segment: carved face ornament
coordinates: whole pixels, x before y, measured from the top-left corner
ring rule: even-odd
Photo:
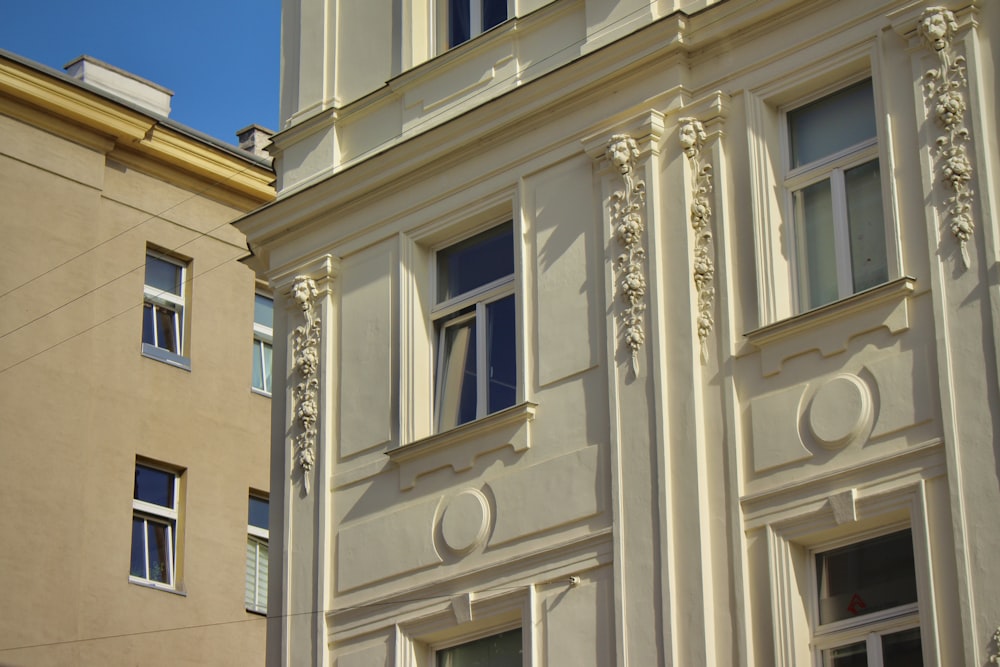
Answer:
[[[951,11],[941,8],[932,8],[920,21],[920,30],[926,40],[935,50],[940,51],[947,47],[949,36],[957,29],[957,24]]]

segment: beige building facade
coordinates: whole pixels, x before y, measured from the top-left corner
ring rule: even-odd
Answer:
[[[273,141],[279,198],[238,222],[276,294],[274,422],[272,429],[272,533],[286,548],[272,566],[268,661],[273,665],[421,667],[435,665],[985,665],[1000,654],[997,509],[1000,505],[998,345],[1000,333],[997,122],[1000,4],[987,1],[821,0],[511,0],[507,2],[286,0],[283,17],[282,128]]]
[[[267,300],[255,300],[255,273],[238,261],[248,254],[244,237],[228,223],[274,197],[270,163],[168,120],[171,92],[86,56],[70,64],[65,75],[5,52],[0,53],[0,226],[4,240],[0,254],[0,507],[0,582],[4,603],[0,616],[0,665],[262,665],[265,647],[269,399],[264,352],[270,348]],[[256,379],[254,353],[261,354]]]

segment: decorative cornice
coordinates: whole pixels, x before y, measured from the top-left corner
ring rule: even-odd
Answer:
[[[636,140],[626,134],[614,134],[606,144],[605,155],[622,177],[624,188],[612,194],[610,202],[611,219],[617,239],[624,249],[614,264],[615,279],[622,299],[626,305],[620,316],[620,327],[624,344],[629,348],[633,372],[638,378],[639,370],[638,354],[645,340],[643,314],[646,308],[644,301],[647,284],[643,268],[646,252],[642,245],[642,235],[644,231],[643,208],[645,193],[645,182],[635,178],[635,169],[640,153]]]
[[[291,334],[293,358],[293,367],[299,376],[299,381],[292,390],[295,433],[292,439],[293,466],[297,466],[301,470],[304,493],[308,494],[310,487],[310,475],[315,463],[319,401],[320,321],[316,311],[316,301],[320,294],[315,280],[306,275],[296,276],[292,289],[292,298],[302,311],[305,323],[296,327]]]
[[[690,220],[694,235],[693,278],[698,297],[696,322],[701,351],[702,363],[707,362],[709,353],[708,338],[714,326],[713,310],[715,291],[714,283],[715,267],[712,255],[711,204],[708,196],[712,189],[711,174],[711,165],[702,160],[701,152],[707,138],[702,122],[692,117],[680,118],[679,142],[691,165],[691,184],[692,200],[690,208]]]
[[[954,54],[952,43],[958,24],[952,11],[942,7],[932,7],[923,11],[918,20],[917,30],[925,46],[934,51],[939,58],[939,67],[926,71],[926,94],[937,123],[945,131],[936,138],[936,166],[943,184],[953,193],[945,199],[946,210],[944,216],[954,237],[958,240],[964,265],[967,270],[972,264],[967,246],[974,232],[975,225],[972,215],[972,202],[973,192],[970,186],[973,168],[968,156],[966,145],[971,139],[964,123],[966,102],[962,89],[967,87],[964,56]]]

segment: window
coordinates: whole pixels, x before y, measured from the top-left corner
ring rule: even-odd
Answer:
[[[184,319],[187,264],[153,251],[148,251],[146,257],[144,289],[142,340],[142,350],[144,355],[186,367],[190,364],[184,357]]]
[[[814,647],[822,667],[914,667],[922,664],[922,650],[918,615],[916,571],[910,530],[904,530],[814,554],[815,580]]]
[[[519,667],[523,664],[522,657],[522,632],[520,627],[455,646],[437,650],[435,654],[435,667]]]
[[[130,575],[130,581],[171,588],[175,588],[179,485],[179,477],[176,473],[137,463],[135,467]]]
[[[446,16],[447,36],[447,44],[450,48],[462,43],[506,21],[508,17],[508,0],[439,0]]]
[[[440,432],[514,405],[517,397],[513,224],[509,222],[436,252],[436,304],[432,312],[436,331],[435,420]]]
[[[793,225],[793,267],[799,311],[809,310],[886,282],[889,274],[878,150],[875,106],[872,81],[868,79],[787,112],[788,164],[785,181]]]
[[[246,554],[245,603],[247,610],[267,614],[268,564],[268,542],[269,538],[268,521],[269,504],[267,498],[251,495],[249,499],[248,514],[248,530]]]
[[[261,294],[255,294],[254,325],[252,386],[256,390],[267,395],[271,395],[272,365],[273,317],[273,300]]]

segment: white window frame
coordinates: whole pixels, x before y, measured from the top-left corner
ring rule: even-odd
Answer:
[[[188,272],[190,262],[163,253],[147,247],[145,258],[147,263],[150,257],[174,265],[180,269],[180,294],[178,295],[154,287],[144,283],[143,290],[144,295],[143,318],[147,304],[152,305],[154,311],[152,328],[154,343],[142,342],[142,355],[148,357],[190,370],[190,362],[187,356],[186,316],[188,292]],[[175,341],[176,353],[161,346],[157,336],[155,311],[156,307],[174,312]]]
[[[886,635],[920,627],[919,589],[918,601],[849,619],[823,624],[819,624],[819,594],[817,587],[816,555],[841,547],[860,543],[875,538],[907,530],[911,532],[911,550],[913,531],[907,523],[887,525],[875,531],[862,534],[853,534],[849,537],[832,542],[826,542],[809,550],[810,613],[814,664],[818,667],[823,666],[822,651],[865,641],[869,667],[882,667],[882,649],[881,638]],[[914,553],[914,573],[916,577],[916,554]]]
[[[474,233],[461,237],[437,248],[432,255],[432,294],[438,294],[437,253],[476,235],[506,224],[511,224],[515,247],[511,249],[514,272],[493,281],[434,305],[430,311],[435,340],[434,346],[433,421],[435,432],[441,432],[440,416],[443,394],[439,389],[438,383],[443,381],[445,357],[444,352],[445,339],[444,332],[447,327],[475,318],[476,352],[476,421],[488,416],[488,395],[489,369],[486,340],[487,332],[486,308],[490,304],[512,295],[515,300],[515,320],[513,324],[514,346],[518,346],[516,279],[517,269],[516,235],[513,221],[509,220],[483,228],[477,228]],[[442,321],[450,315],[473,306],[474,312],[443,324]],[[515,371],[517,380],[514,405],[518,403],[522,381],[519,364]]]
[[[792,168],[789,114],[811,103],[871,78],[873,97],[875,93],[874,77],[856,76],[795,101],[781,109],[782,148],[785,176],[784,181],[785,213],[789,242],[788,256],[791,262],[791,284],[793,303],[796,314],[826,305],[808,306],[804,304],[804,296],[799,290],[804,270],[797,266],[798,262],[794,194],[810,185],[830,179],[834,230],[834,252],[837,275],[837,301],[854,295],[847,200],[844,173],[850,169],[879,159],[882,190],[882,217],[885,236],[887,270],[889,265],[889,248],[893,240],[889,230],[890,217],[886,204],[888,196],[886,180],[881,174],[882,165],[879,148],[880,123],[876,116],[876,136],[804,165]]]
[[[178,508],[180,501],[180,474],[175,471],[143,461],[136,461],[135,465],[160,471],[173,476],[173,507],[167,507],[136,499],[133,492],[132,507],[132,518],[142,518],[144,523],[143,538],[143,546],[146,577],[129,574],[130,582],[174,591],[177,580],[177,554],[179,513]],[[149,555],[148,530],[144,528],[149,520],[167,526],[167,583],[162,582],[149,578]]]
[[[273,327],[268,327],[257,322],[255,314],[254,313],[253,332],[254,343],[261,342],[261,348],[259,352],[255,343],[253,351],[255,358],[259,353],[262,372],[262,379],[265,385],[269,384],[267,380],[268,375],[264,353],[263,355],[265,345],[272,349],[272,374],[273,372]],[[253,378],[251,378],[251,387],[254,392],[267,396],[272,396],[272,386],[258,387],[253,384]],[[272,304],[272,314],[274,300],[272,296],[258,289],[255,293],[255,303],[258,296],[271,300]],[[273,386],[273,373],[271,382]],[[256,307],[253,312],[256,313]]]
[[[260,579],[260,546],[262,545],[269,548],[269,529],[264,529],[247,523],[247,544],[254,544],[256,561],[254,576],[255,584],[254,589],[255,599],[251,601],[245,598],[246,609],[251,612],[267,614],[267,602],[260,604],[260,594],[261,590]],[[251,493],[250,497],[256,498],[269,503],[269,498],[263,494]],[[268,574],[270,572],[269,552],[268,554]]]
[[[810,58],[807,66],[797,70],[784,72],[760,86],[743,91],[746,101],[749,166],[757,275],[759,328],[805,313],[800,308],[794,262],[795,248],[793,235],[794,219],[789,186],[801,187],[810,179],[803,167],[791,171],[788,145],[787,112],[866,79],[871,78],[876,112],[876,138],[871,146],[860,144],[827,159],[827,167],[844,169],[877,157],[881,176],[883,217],[886,239],[886,263],[888,283],[902,276],[902,252],[899,244],[895,184],[887,175],[893,172],[891,143],[880,82],[882,78],[876,42],[873,40],[821,58]],[[865,151],[853,160],[853,150]]]
[[[435,28],[436,53],[443,53],[448,50],[459,46],[473,40],[484,32],[482,28],[483,22],[483,14],[481,5],[484,0],[462,0],[469,4],[469,10],[470,34],[468,39],[453,45],[449,45],[449,26],[450,16],[449,12],[450,0],[432,0],[433,16],[432,24]],[[514,15],[514,0],[506,0],[506,20],[510,20]]]
[[[870,484],[829,492],[840,497],[849,496],[853,519],[850,523],[838,521],[823,498],[807,503],[799,501],[786,506],[777,505],[746,527],[749,532],[759,529],[766,544],[774,638],[774,667],[821,666],[820,649],[843,644],[835,633],[851,625],[853,620],[818,627],[818,605],[815,581],[815,553],[820,552],[909,528],[911,532],[917,592],[916,623],[899,607],[889,613],[901,612],[894,620],[884,616],[885,626],[874,628],[876,634],[919,625],[924,665],[940,665],[937,637],[937,611],[932,584],[930,533],[925,472],[892,473],[887,469]]]

